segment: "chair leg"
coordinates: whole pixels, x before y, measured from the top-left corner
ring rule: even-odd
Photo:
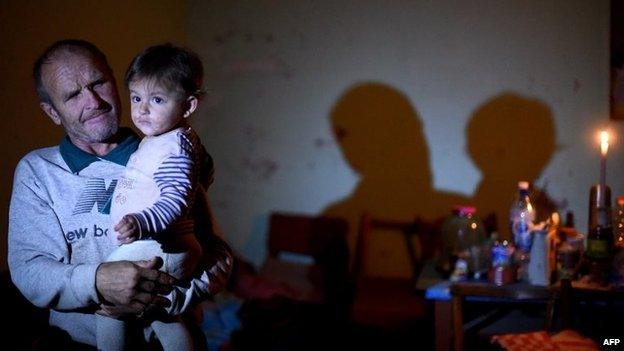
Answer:
[[[453,325],[453,329],[454,351],[463,351],[463,327],[462,304],[462,300],[463,300],[461,296],[452,296],[452,305]]]
[[[563,329],[571,328],[572,324],[572,303],[574,298],[570,279],[564,279],[560,281],[561,287],[561,309],[560,307],[561,315],[561,325]]]
[[[556,298],[552,297],[548,302],[546,308],[546,314],[544,322],[544,327],[543,327],[545,331],[550,332],[555,326],[554,320],[555,318],[555,312]]]
[[[436,336],[435,334],[436,351],[449,351],[451,346],[452,335],[452,331],[453,323],[452,325],[451,302],[449,301],[435,301],[435,324]]]

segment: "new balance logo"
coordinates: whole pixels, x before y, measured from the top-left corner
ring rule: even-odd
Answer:
[[[87,213],[90,213],[96,204],[98,212],[105,214],[110,214],[110,206],[112,195],[117,184],[117,179],[113,180],[107,188],[104,179],[90,179],[87,183],[85,188],[81,194],[76,205],[73,210],[72,215]]]

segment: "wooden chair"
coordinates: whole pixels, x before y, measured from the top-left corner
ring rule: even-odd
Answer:
[[[361,218],[359,228],[352,274],[355,280],[355,289],[352,310],[352,319],[356,324],[386,329],[400,328],[416,321],[424,319],[426,312],[426,305],[423,295],[417,292],[416,285],[426,259],[432,257],[439,241],[439,234],[440,222],[430,223],[417,219],[410,221],[401,221],[377,218],[365,213]],[[409,278],[372,277],[367,275],[367,270],[374,262],[369,252],[372,235],[388,235],[393,232],[403,236],[407,254],[409,258],[411,273]]]
[[[258,349],[263,350],[300,350],[319,349],[326,345],[326,340],[335,340],[342,337],[347,327],[350,302],[349,254],[346,238],[348,227],[347,222],[342,219],[290,213],[273,213],[270,217],[267,241],[268,256],[251,285],[251,291],[255,296],[249,294],[239,313],[242,326],[232,337],[232,350]],[[259,294],[257,290],[264,290],[267,294]]]
[[[268,236],[268,257],[261,269],[261,275],[267,279],[281,282],[289,286],[299,294],[300,300],[307,302],[338,303],[344,303],[349,289],[349,255],[346,239],[348,225],[345,219],[287,213],[273,213],[270,218],[270,224]]]

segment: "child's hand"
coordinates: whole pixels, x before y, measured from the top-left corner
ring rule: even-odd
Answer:
[[[117,237],[118,241],[122,244],[128,244],[133,242],[140,238],[140,229],[138,223],[136,219],[133,215],[125,215],[113,229],[119,233]]]

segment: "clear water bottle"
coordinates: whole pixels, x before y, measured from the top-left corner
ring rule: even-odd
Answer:
[[[531,202],[529,195],[529,183],[521,180],[518,184],[518,190],[511,207],[510,212],[510,229],[516,249],[516,260],[518,267],[518,280],[527,280],[527,269],[530,258],[529,254],[531,249],[532,239],[531,233],[535,217],[535,210]]]

